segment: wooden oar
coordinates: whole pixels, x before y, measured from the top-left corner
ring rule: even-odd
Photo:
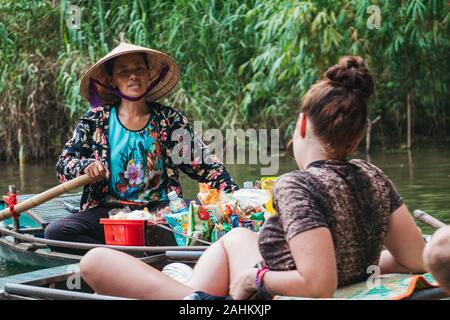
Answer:
[[[89,175],[85,174],[76,178],[61,184],[48,190],[36,195],[31,198],[17,204],[13,208],[16,213],[21,213],[37,206],[43,203],[59,196],[63,194],[72,190],[90,183]],[[0,221],[10,218],[13,214],[11,213],[9,208],[0,211]]]
[[[447,226],[446,224],[430,215],[425,212],[421,210],[415,210],[414,213],[414,217],[419,220],[435,229],[439,229]]]

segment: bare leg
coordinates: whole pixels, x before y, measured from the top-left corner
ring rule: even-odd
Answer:
[[[262,260],[258,247],[256,233],[244,228],[236,228],[228,233],[204,252],[194,268],[194,272],[189,284],[193,288],[210,294],[223,296],[228,295],[230,284],[245,271],[250,268],[254,267],[256,263]]]
[[[253,266],[262,259],[258,249],[257,240],[257,234],[245,228],[236,228],[227,234],[205,251],[196,265],[192,278],[187,286],[169,277],[152,267],[125,253],[105,248],[97,248],[90,251],[81,259],[80,268],[82,276],[97,293],[110,295],[141,299],[180,299],[196,291],[203,291],[213,295],[224,296],[228,294],[230,283],[245,271]]]
[[[228,259],[227,254],[223,245],[223,237],[214,243],[204,252],[195,266],[193,274],[188,283],[189,286],[196,289],[196,290],[203,291],[209,294],[219,296],[225,296],[228,294],[229,280],[229,276]]]
[[[88,252],[81,261],[80,266],[81,275],[92,288],[100,294],[102,294],[140,299],[150,299],[154,300],[163,299],[180,299],[194,292],[193,289],[171,278],[154,268],[127,254],[114,250],[103,248],[97,248]]]

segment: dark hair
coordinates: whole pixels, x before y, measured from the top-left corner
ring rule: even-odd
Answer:
[[[358,56],[344,56],[339,61],[339,63],[329,68],[324,74],[324,78],[310,88],[302,100],[301,112],[305,114],[312,123],[315,134],[326,144],[328,152],[333,156],[337,158],[345,158],[350,152],[356,141],[362,134],[365,128],[367,115],[367,100],[373,92],[373,79],[365,65],[364,60]]]
[[[109,76],[113,76],[113,72],[116,58],[112,58],[112,59],[106,61],[104,65],[105,70]],[[147,68],[149,68],[149,64],[148,57],[146,53],[140,52],[141,55]]]

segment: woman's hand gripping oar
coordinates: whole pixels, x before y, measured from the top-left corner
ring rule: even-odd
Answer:
[[[76,178],[61,184],[41,193],[36,195],[31,198],[0,211],[0,221],[2,221],[9,218],[15,214],[19,214],[32,208],[72,190],[85,185],[91,182],[91,179],[87,173]]]

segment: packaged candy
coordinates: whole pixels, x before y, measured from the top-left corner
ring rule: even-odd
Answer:
[[[236,214],[232,214],[231,217],[231,224],[232,228],[235,228],[240,226],[239,223],[239,216]]]
[[[231,223],[231,219],[232,215],[236,213],[236,200],[235,202],[223,203],[225,204],[204,205],[200,206],[200,212],[203,213],[207,213],[208,216],[212,223],[217,223],[224,222]]]
[[[199,192],[198,197],[201,203],[205,205],[214,204],[220,203],[221,199],[220,196],[220,191],[217,189],[209,189],[209,190],[201,192]]]
[[[115,219],[119,220],[122,219],[126,219],[127,214],[131,212],[131,209],[127,206],[128,207],[121,208],[117,208],[113,209],[108,212],[108,215],[110,219]]]
[[[215,225],[211,235],[211,242],[213,243],[220,239],[221,237],[231,230],[231,227],[229,223],[219,223]]]
[[[265,221],[264,212],[261,211],[261,212],[252,213],[250,217],[251,220],[258,221]]]
[[[264,206],[270,199],[270,194],[268,190],[252,189],[241,189],[233,192],[233,197],[237,200],[240,213],[244,216],[248,216],[253,213],[262,212],[266,211]]]
[[[264,222],[264,220],[252,220],[253,222],[253,227],[252,225],[253,229],[251,229],[255,232],[259,232]]]
[[[204,200],[211,189],[208,184],[204,183],[199,183],[199,192],[197,196],[199,201],[203,204],[204,204]]]
[[[189,210],[187,210],[174,214],[170,213],[170,209],[169,212],[163,211],[163,215],[165,219],[172,229],[179,232],[184,234],[188,234],[188,226]],[[175,238],[178,246],[185,246],[187,241],[186,237],[177,233],[174,233]]]
[[[203,183],[199,183],[199,187],[200,191],[198,194],[198,198],[200,202],[204,205],[210,205],[223,204],[234,201],[233,195],[222,190],[214,189],[210,188],[207,184]]]
[[[191,236],[186,239],[186,246],[204,245],[205,244],[190,238],[193,237],[207,241],[209,241],[213,224],[211,221],[209,212],[203,209],[192,200],[189,207],[188,216],[188,227],[187,234]]]
[[[268,190],[270,193],[270,200],[265,205],[266,209],[273,215],[277,214],[276,213],[276,211],[273,206],[273,196],[272,189],[275,182],[278,177],[262,177],[261,180],[261,189]]]
[[[243,227],[248,229],[254,231],[254,221],[252,220],[244,220]]]
[[[170,214],[171,212],[169,206],[165,206],[167,207],[161,208],[155,212],[151,212],[154,222],[163,224],[167,223],[166,218],[165,220],[164,214]],[[148,212],[148,209],[146,208],[143,209]]]

